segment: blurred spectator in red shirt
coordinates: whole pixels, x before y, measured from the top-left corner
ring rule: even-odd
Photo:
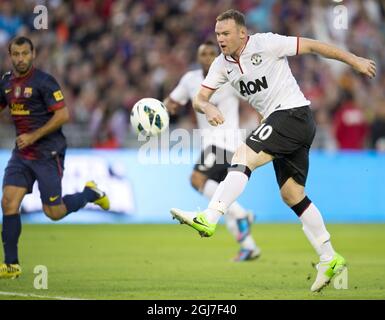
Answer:
[[[377,150],[378,151],[385,152],[385,100],[382,100],[378,105],[375,111],[375,119],[371,126],[371,143],[370,147]]]
[[[350,93],[346,93],[345,96],[334,117],[334,132],[336,140],[338,144],[339,149],[363,149],[368,131],[368,124],[365,118],[364,112],[358,107]]]

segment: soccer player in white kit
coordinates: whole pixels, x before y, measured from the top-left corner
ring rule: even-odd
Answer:
[[[243,13],[231,9],[218,16],[216,20],[215,31],[222,54],[215,59],[203,83],[201,89],[193,102],[194,109],[205,114],[209,123],[214,126],[221,125],[225,120],[219,109],[208,101],[215,91],[228,82],[263,116],[264,120],[236,151],[229,172],[217,189],[207,209],[202,212],[190,212],[177,209],[171,209],[172,216],[198,230],[201,235],[209,237],[215,232],[216,223],[243,191],[253,170],[272,161],[283,201],[296,213],[302,223],[305,234],[320,257],[316,279],[311,287],[311,291],[319,291],[328,284],[333,277],[345,268],[345,259],[333,249],[330,238],[319,210],[305,194],[305,185],[308,171],[309,151],[315,132],[315,124],[309,107],[310,103],[304,96],[292,74],[286,56],[314,53],[324,57],[341,61],[349,65],[358,72],[373,78],[376,73],[375,62],[342,50],[334,46],[314,40],[300,37],[288,37],[270,33],[248,35]]]
[[[204,115],[200,113],[196,114],[202,145],[202,152],[200,158],[194,167],[191,177],[191,183],[194,188],[209,199],[211,199],[220,182],[225,178],[234,152],[241,142],[239,127],[239,97],[234,89],[227,83],[211,97],[210,101],[217,106],[228,121],[220,126],[216,127],[211,126]],[[201,67],[200,69],[189,71],[182,77],[178,84],[170,94],[164,101],[164,103],[171,114],[174,114],[179,107],[185,105],[188,101],[193,99],[200,90],[201,84],[207,74],[211,64],[218,54],[217,45],[211,41],[207,41],[200,45],[197,52],[197,60]],[[253,220],[253,215],[242,207],[236,200],[229,208],[225,218],[226,224],[228,229],[240,245],[240,249],[233,261],[246,261],[255,259],[259,257],[261,252],[259,247],[256,244],[251,234],[251,224]]]

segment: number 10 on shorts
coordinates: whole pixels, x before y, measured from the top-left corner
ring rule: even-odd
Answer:
[[[273,132],[273,128],[269,125],[266,125],[266,123],[264,123],[258,127],[253,133],[253,137],[254,136],[263,141],[267,139],[271,134]]]

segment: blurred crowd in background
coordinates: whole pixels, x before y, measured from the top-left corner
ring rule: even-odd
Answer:
[[[261,32],[273,32],[285,35],[308,37],[331,43],[361,56],[375,60],[377,64],[377,75],[375,79],[369,79],[357,74],[344,64],[310,55],[289,58],[290,66],[306,97],[312,101],[312,107],[318,126],[318,132],[312,148],[332,150],[339,149],[362,149],[367,148],[385,151],[385,0],[347,0],[343,1],[321,0],[170,0],[166,1],[146,0],[79,0],[75,1],[55,0],[43,1],[21,0],[0,0],[0,73],[11,69],[7,49],[8,41],[17,35],[26,35],[32,39],[37,49],[36,66],[54,75],[62,86],[67,106],[70,110],[72,120],[66,131],[70,146],[79,147],[112,148],[126,147],[136,138],[129,123],[130,110],[136,101],[144,97],[152,97],[163,100],[175,86],[186,71],[196,68],[196,50],[200,43],[208,39],[215,40],[214,28],[216,15],[230,8],[235,8],[245,13],[250,33]],[[171,126],[192,129],[196,126],[191,106],[187,106],[171,119]],[[37,3],[48,7],[48,30],[35,30],[33,22],[36,16],[33,11]],[[241,113],[241,127],[251,130],[256,127],[254,110],[242,104]],[[0,120],[0,147],[5,147],[7,134],[13,140],[13,131],[9,135],[11,119],[4,111]]]

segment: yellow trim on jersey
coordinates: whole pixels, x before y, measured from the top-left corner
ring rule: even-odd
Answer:
[[[11,115],[30,115],[30,110],[11,110]]]

